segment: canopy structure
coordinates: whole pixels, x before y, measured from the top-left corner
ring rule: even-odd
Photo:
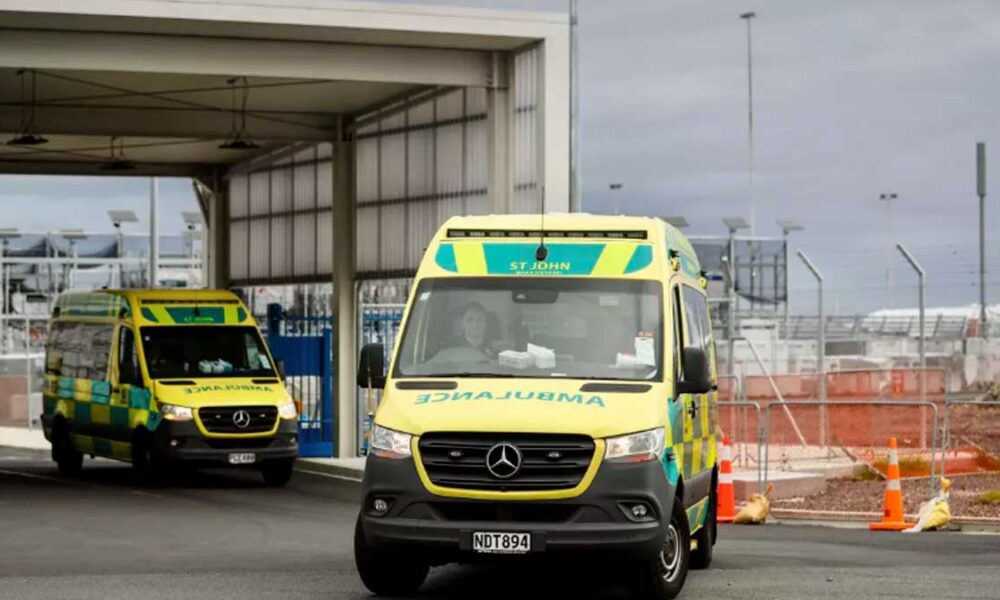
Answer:
[[[95,0],[72,4],[57,0],[0,0],[0,142],[0,173],[139,176],[166,175],[193,177],[209,233],[208,278],[214,287],[316,281],[334,281],[339,453],[350,454],[354,448],[355,283],[362,278],[397,277],[412,273],[437,224],[454,214],[560,211],[569,209],[569,24],[566,15],[371,3],[298,0]]]

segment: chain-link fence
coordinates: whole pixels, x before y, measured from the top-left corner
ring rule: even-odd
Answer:
[[[827,402],[811,401],[774,402],[764,408],[767,443],[764,448],[764,481],[775,485],[774,505],[777,510],[803,510],[811,513],[880,514],[888,462],[887,453],[888,439],[896,437],[907,512],[917,512],[920,503],[936,493],[943,462],[940,409],[933,402],[881,400]]]
[[[944,407],[944,445],[943,472],[952,482],[950,502],[953,515],[962,519],[973,519],[1000,520],[1000,402],[966,398],[949,398]]]
[[[48,336],[48,316],[0,315],[0,425],[36,427],[42,408],[41,392],[43,380],[45,344]]]
[[[897,400],[921,400],[943,402],[946,396],[947,373],[944,369],[894,368],[833,371],[826,374],[827,400],[869,400],[874,399]],[[747,400],[764,402],[777,399],[775,386],[785,400],[811,400],[820,398],[819,377],[814,373],[796,373],[797,374],[748,375],[744,377],[743,385]],[[921,377],[925,377],[926,395],[921,399],[920,385]]]
[[[763,453],[766,442],[765,438],[764,421],[761,415],[761,407],[758,403],[741,401],[720,401],[718,405],[719,417],[718,422],[724,436],[728,437],[731,447],[734,488],[737,499],[747,499],[751,493],[764,490],[764,466]],[[723,441],[720,436],[719,443]]]

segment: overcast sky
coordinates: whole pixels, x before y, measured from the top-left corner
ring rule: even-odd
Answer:
[[[992,162],[989,172],[990,191],[1000,179],[1000,2],[963,0],[711,1],[580,0],[582,166],[585,210],[600,212],[610,209],[608,182],[623,182],[620,201],[627,214],[684,215],[692,224],[689,234],[723,234],[722,217],[748,216],[747,163],[746,31],[740,12],[756,10],[753,26],[756,163],[757,234],[779,235],[776,218],[799,219],[807,229],[793,237],[794,247],[804,249],[827,276],[828,305],[842,313],[877,308],[885,304],[886,214],[878,193],[890,190],[900,195],[893,209],[895,238],[909,246],[928,271],[928,305],[971,303],[977,300],[978,237],[974,171],[975,141],[986,141]],[[25,228],[106,227],[105,208],[145,207],[145,181],[73,180],[0,177],[0,213],[4,224]],[[989,294],[1000,302],[1000,191],[994,192],[988,206]],[[180,212],[195,207],[188,182],[164,183],[164,228],[172,232],[181,230]],[[438,3],[500,8],[566,10],[565,0],[445,0]],[[802,267],[794,262],[791,274],[793,310],[813,312],[814,285]],[[914,275],[894,254],[894,305],[915,305]],[[72,214],[81,205],[69,199],[87,199],[87,214]],[[63,223],[51,215],[68,215]]]

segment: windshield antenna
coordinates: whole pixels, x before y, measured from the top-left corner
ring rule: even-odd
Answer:
[[[545,236],[544,224],[545,206],[545,187],[541,186],[541,208],[540,219],[541,223],[540,238],[540,244],[535,253],[536,262],[546,261],[548,254],[548,250],[545,246],[544,242]]]

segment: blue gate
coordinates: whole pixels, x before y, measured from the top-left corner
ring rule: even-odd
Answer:
[[[385,364],[389,364],[391,355],[397,339],[405,307],[403,304],[370,304],[361,306],[361,314],[358,345],[359,349],[369,343],[383,343],[385,352]],[[359,388],[358,405],[358,450],[361,456],[367,455],[374,413],[381,400],[381,390],[364,390]]]
[[[332,457],[334,452],[332,364],[333,358],[331,321],[329,316],[299,316],[285,315],[280,304],[269,304],[267,311],[267,342],[276,361],[283,361],[286,377],[285,384],[292,396],[300,404],[299,425],[300,457]]]

